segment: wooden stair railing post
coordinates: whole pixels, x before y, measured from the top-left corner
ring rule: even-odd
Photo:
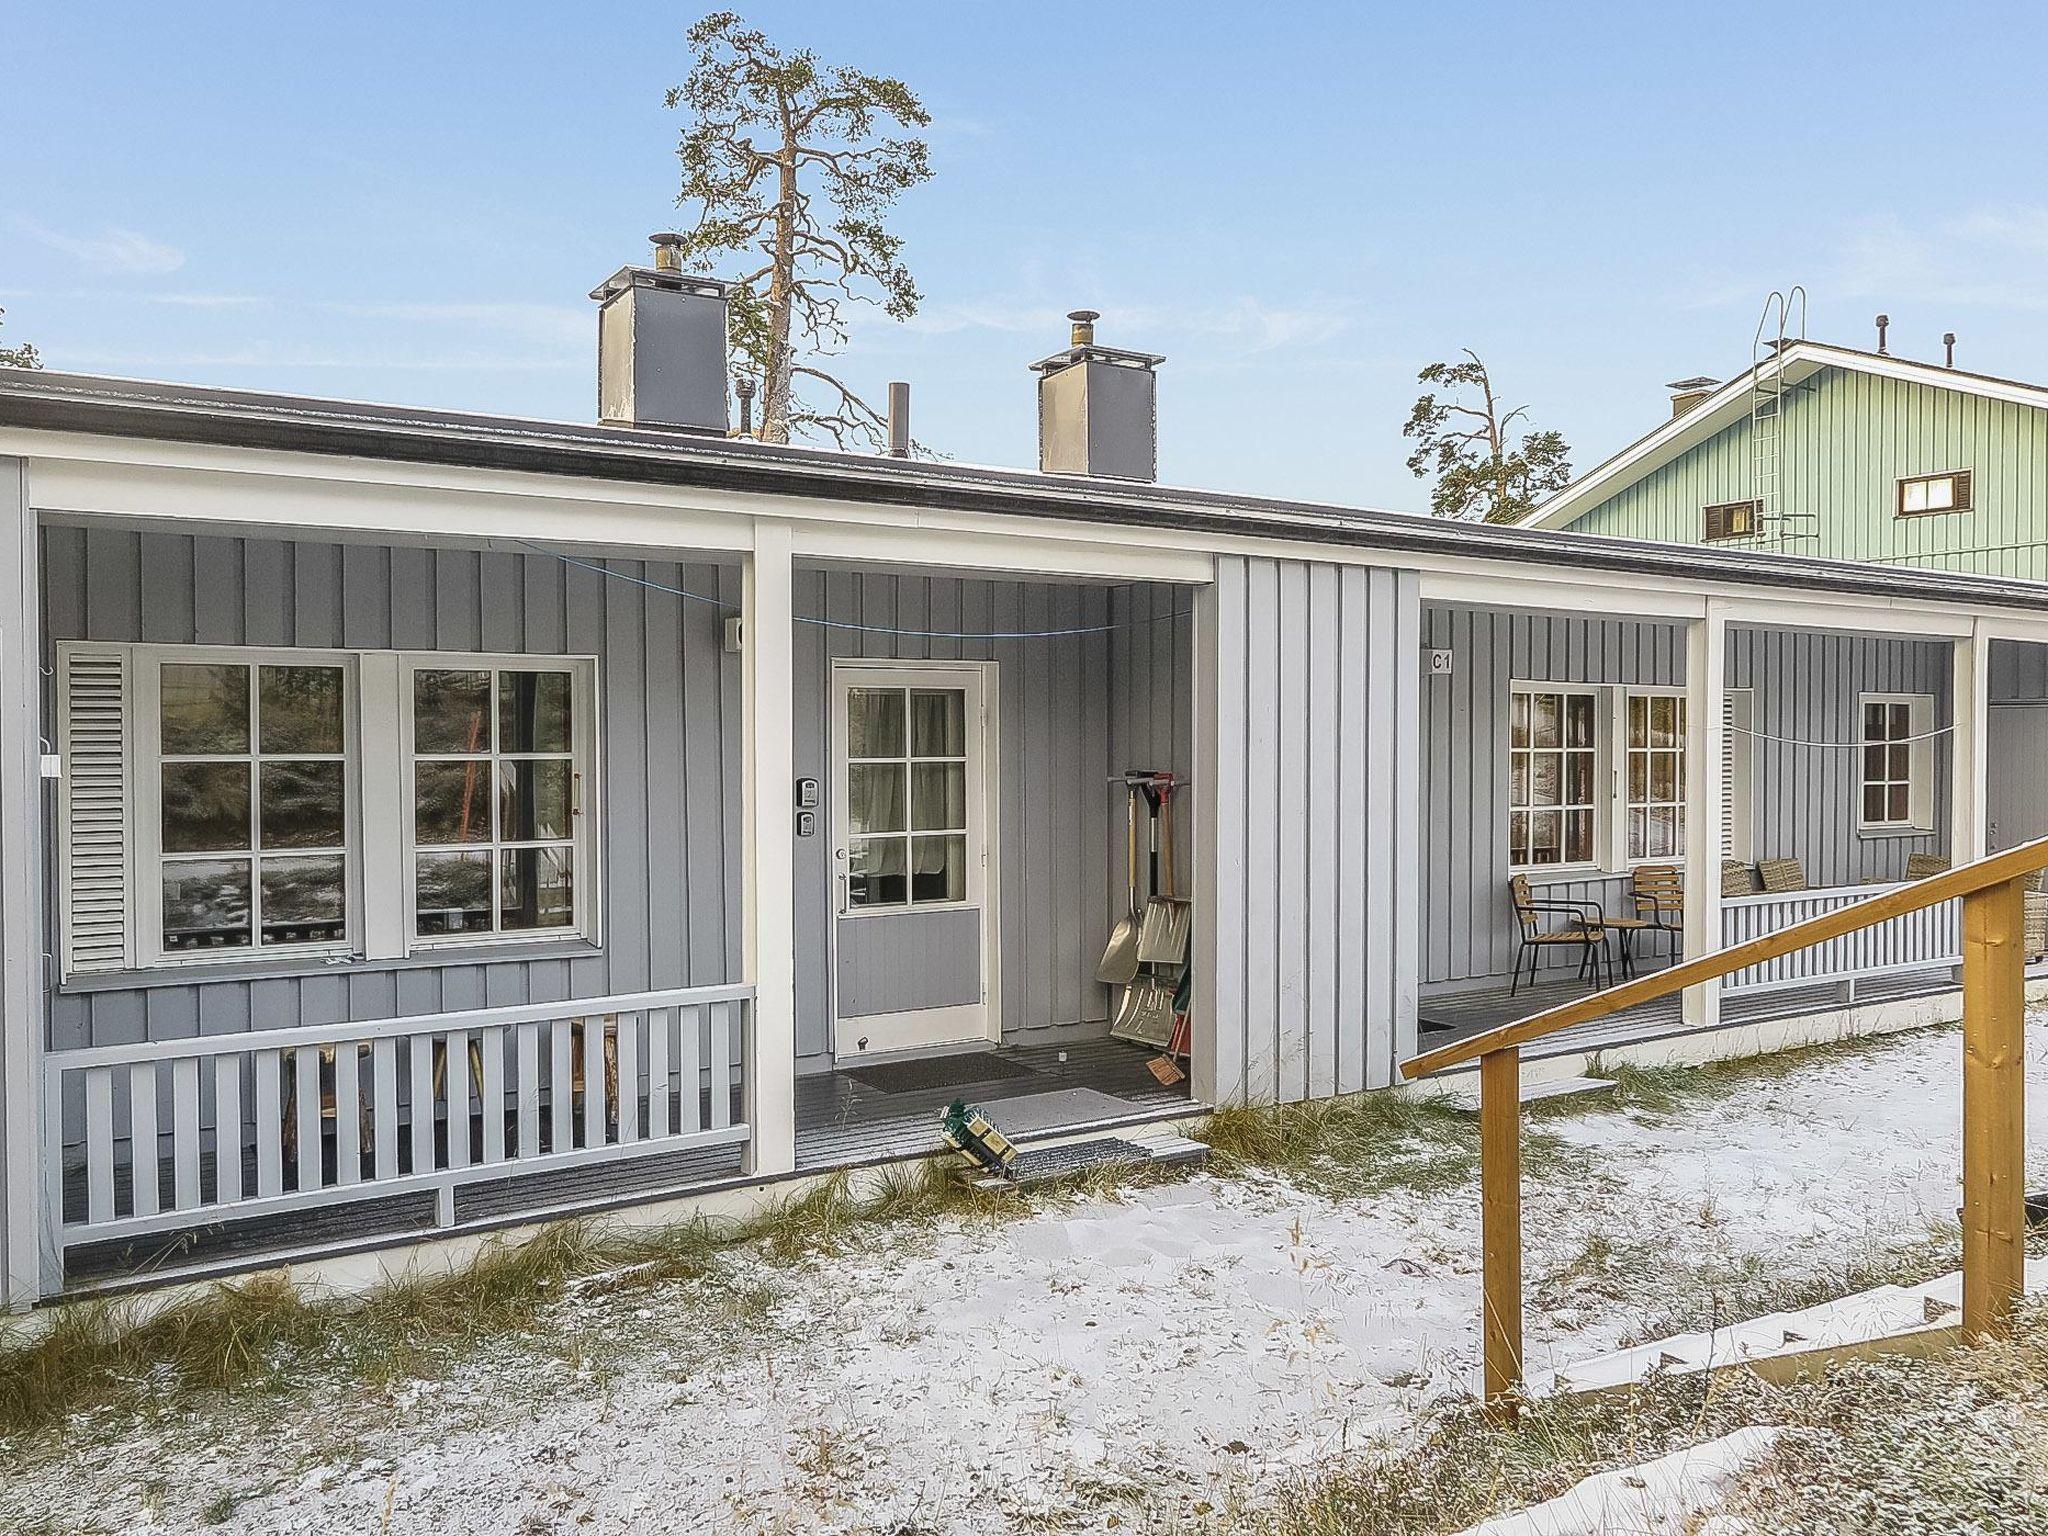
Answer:
[[[1519,1050],[1512,1047],[1491,1052],[1480,1058],[1480,1166],[1482,1198],[1483,1286],[1482,1348],[1484,1400],[1498,1408],[1521,1383],[1522,1369],[1520,1071]]]
[[[1972,892],[1963,898],[1963,1332],[1972,1341],[2004,1332],[2024,1285],[2024,989],[2023,934],[2026,879],[2020,878]]]

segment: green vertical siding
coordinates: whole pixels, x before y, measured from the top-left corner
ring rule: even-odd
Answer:
[[[1786,523],[1780,538],[1730,542],[1732,549],[1755,543],[1796,553],[2048,580],[2048,411],[1957,391],[1831,368],[1816,374],[1787,397],[1779,464],[1780,504],[1786,514],[1813,514],[1813,521]],[[1752,496],[1751,424],[1746,417],[1589,511],[1571,525],[1574,531],[1682,543],[1701,542],[1703,506]],[[1895,515],[1897,479],[1952,470],[1973,471],[1973,510],[1902,518]]]

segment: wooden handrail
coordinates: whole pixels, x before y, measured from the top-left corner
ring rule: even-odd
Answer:
[[[2043,838],[1908,884],[1758,938],[1568,1002],[1429,1051],[1402,1064],[1403,1076],[1412,1079],[1477,1059],[1494,1051],[1527,1045],[1556,1031],[1678,993],[1686,988],[1936,904],[1997,886],[2048,866],[2048,838]]]
[[[1480,1161],[1483,1301],[1481,1319],[1484,1396],[1490,1405],[1511,1407],[1523,1375],[1520,1131],[1520,1046],[1566,1028],[1951,899],[1961,898],[1963,954],[1963,1335],[1973,1341],[2004,1330],[2024,1285],[2024,897],[2026,876],[2048,865],[2047,837],[1881,894],[1761,937],[1447,1045],[1403,1064],[1408,1079],[1477,1058],[1480,1071]]]

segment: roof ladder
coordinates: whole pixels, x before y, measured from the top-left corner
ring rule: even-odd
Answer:
[[[1807,297],[1802,285],[1793,285],[1787,292],[1773,291],[1767,298],[1754,336],[1750,385],[1751,498],[1757,505],[1758,544],[1781,547],[1789,535],[1788,526],[1795,521],[1802,525],[1802,537],[1815,537],[1818,529],[1806,526],[1814,521],[1809,514],[1787,515],[1781,501],[1781,463],[1783,455],[1783,413],[1788,392],[1781,355],[1793,341],[1805,340]]]

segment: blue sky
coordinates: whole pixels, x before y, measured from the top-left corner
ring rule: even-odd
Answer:
[[[908,79],[931,107],[937,179],[909,196],[898,220],[927,305],[911,326],[864,323],[839,367],[858,388],[911,379],[918,435],[963,461],[1027,464],[1034,452],[1029,362],[1059,345],[1068,308],[1103,310],[1100,340],[1163,352],[1161,477],[1176,482],[1412,509],[1427,504],[1399,434],[1421,364],[1471,345],[1587,468],[1662,416],[1666,380],[1744,367],[1762,296],[1796,280],[1812,293],[1812,334],[1867,346],[1874,312],[1892,314],[1894,350],[1932,358],[1954,328],[1966,367],[2048,378],[2048,205],[2037,120],[2048,12],[2019,6],[1750,6],[859,4],[744,5],[776,40]],[[38,343],[52,367],[578,419],[594,411],[592,285],[674,221],[676,119],[661,96],[686,70],[683,34],[696,9],[356,4],[14,5],[0,27],[0,338]]]

